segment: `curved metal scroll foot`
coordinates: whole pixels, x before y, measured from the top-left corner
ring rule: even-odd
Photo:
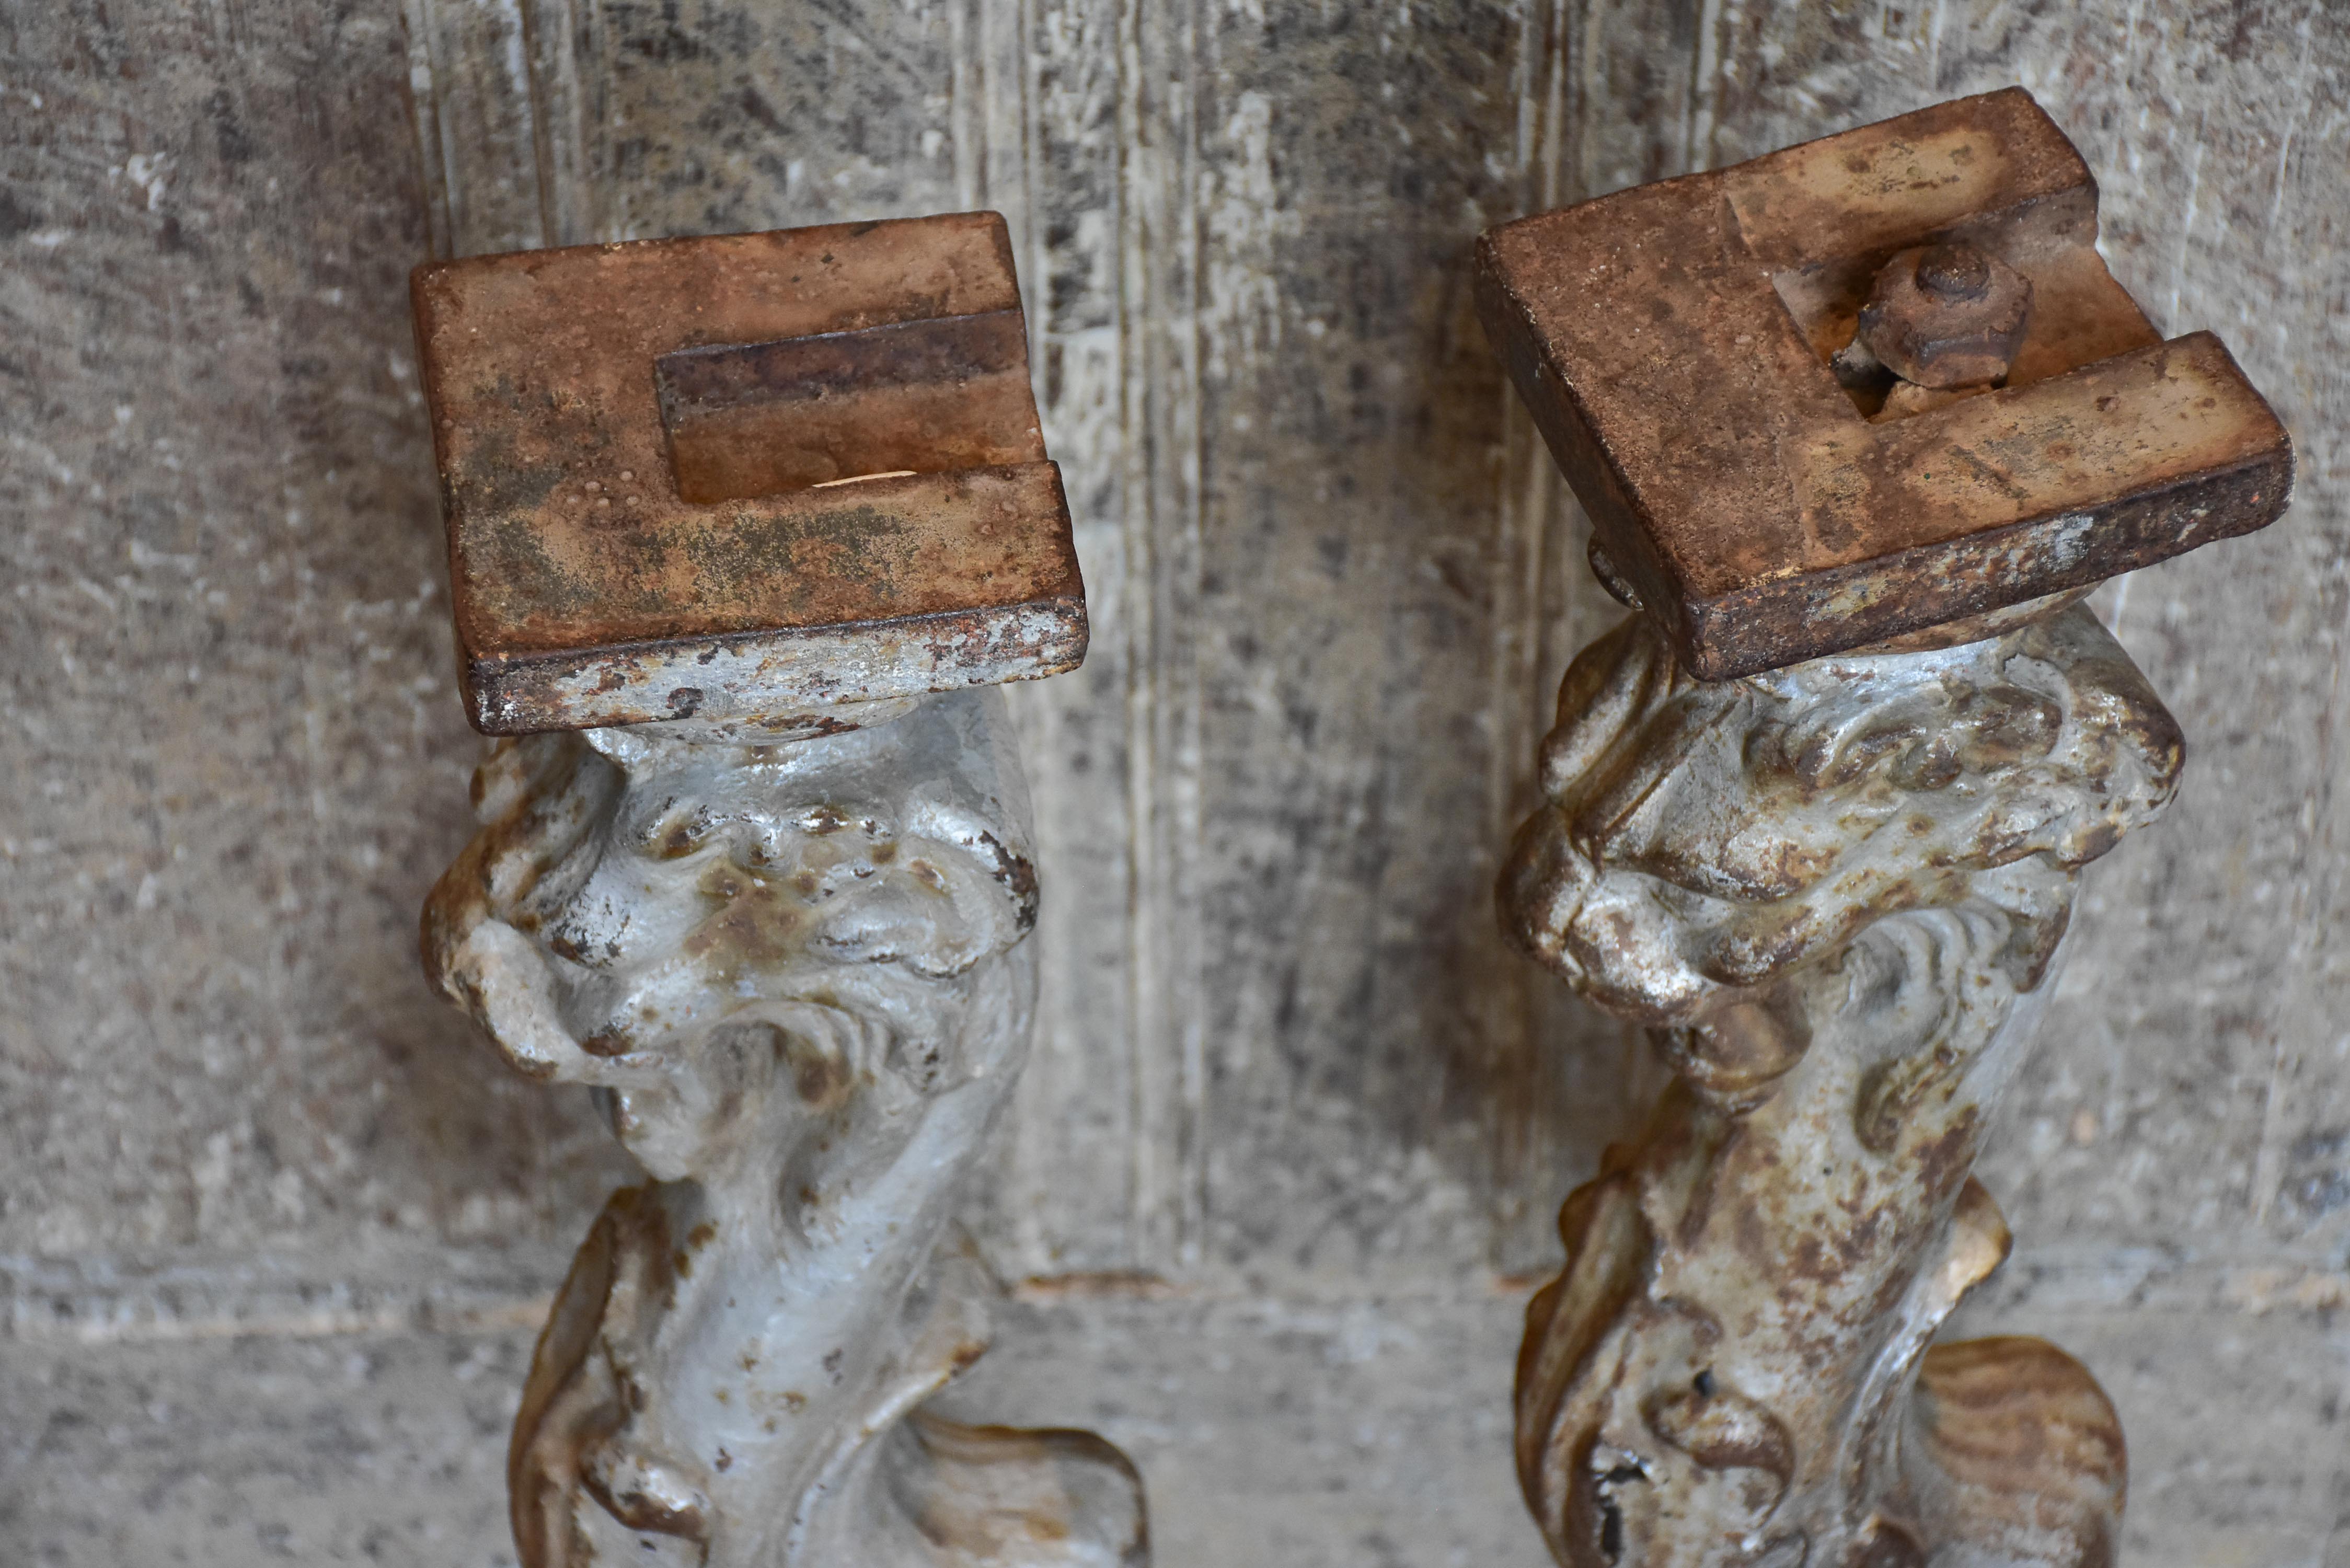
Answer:
[[[2108,1568],[2115,1562],[2126,1479],[2125,1442],[2113,1407],[2086,1368],[2053,1345],[2036,1338],[2015,1335],[1934,1345],[1921,1362],[1902,1470],[1915,1537],[1926,1543],[1915,1561],[2047,1563],[2076,1568]]]
[[[910,1568],[987,1568],[1008,1562],[1068,1568],[1139,1568],[1148,1562],[1148,1532],[1139,1476],[1122,1452],[1095,1434],[1079,1430],[968,1426],[920,1413],[895,1436],[888,1459],[889,1493],[897,1508],[920,1534],[920,1550],[904,1560]]]

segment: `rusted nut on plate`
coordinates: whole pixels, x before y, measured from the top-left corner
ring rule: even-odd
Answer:
[[[1646,614],[1681,669],[1703,680],[1732,679],[1852,649],[1916,648],[1980,639],[2057,609],[2107,577],[2270,524],[2291,495],[2293,458],[2287,432],[2215,336],[2193,332],[2166,342],[2097,254],[2096,184],[2079,152],[2023,90],[2012,88],[1937,106],[1698,175],[1632,188],[1490,230],[1479,242],[1478,314],[1593,526],[1594,566],[1614,595]]]
[[[1859,314],[1858,337],[1881,363],[1903,379],[1925,387],[1940,389],[1987,384],[2005,377],[2023,339],[2032,301],[2031,282],[2011,266],[1964,241],[1945,243],[1899,251],[1877,274],[1871,295]]]

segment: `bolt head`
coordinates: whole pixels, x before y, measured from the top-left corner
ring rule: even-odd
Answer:
[[[1899,252],[1879,271],[1868,300],[1860,313],[1858,338],[1876,358],[1902,379],[1923,387],[1941,389],[1985,385],[2005,378],[2022,340],[2029,317],[2033,288],[2028,279],[2002,261],[1965,242],[1946,242]]]
[[[1990,259],[1976,248],[1960,241],[1927,247],[1918,259],[1914,275],[1921,290],[1939,300],[1970,300],[1981,298],[1991,286],[1992,277]]]

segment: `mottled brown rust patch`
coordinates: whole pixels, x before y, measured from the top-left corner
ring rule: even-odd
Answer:
[[[899,222],[578,247],[467,259],[418,269],[411,289],[449,532],[452,597],[469,707],[478,728],[509,733],[715,714],[747,721],[783,711],[821,727],[807,709],[1056,673],[1082,659],[1087,620],[1066,500],[1043,443],[1027,372],[1024,323],[1002,218],[972,213]]]
[[[2033,292],[2028,279],[2014,268],[1961,240],[1898,252],[1880,271],[1858,316],[1857,338],[1884,367],[1904,379],[1923,388],[1950,389],[2004,380],[2022,343]]]
[[[1650,617],[1690,673],[1711,681],[1906,638],[2068,591],[2274,521],[2288,503],[2293,462],[2285,431],[2216,337],[2199,332],[2163,343],[2097,256],[2095,182],[2063,133],[2020,88],[1941,105],[1712,172],[1639,187],[1488,231],[1479,244],[1478,299],[1488,334],[1593,523],[1603,582]],[[2004,367],[2002,389],[1873,423],[1830,364],[1852,342],[1880,273],[1894,255],[1969,245],[2032,300],[2022,327],[1991,310],[1950,375]]]
[[[707,504],[773,494],[881,473],[930,473],[1044,461],[1045,452],[1027,379],[1024,325],[1017,309],[880,326],[767,343],[681,349],[655,361],[660,405],[680,494],[689,502]]]

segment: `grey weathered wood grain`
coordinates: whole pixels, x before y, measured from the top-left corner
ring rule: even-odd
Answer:
[[[567,1251],[590,1191],[618,1168],[578,1103],[552,1107],[492,1073],[438,1013],[415,969],[413,905],[461,832],[467,732],[450,703],[445,591],[410,339],[398,298],[426,228],[402,96],[407,54],[391,12],[226,4],[182,8],[12,7],[0,21],[8,86],[0,105],[0,492],[8,607],[0,623],[8,724],[0,846],[0,1251],[17,1257],[238,1264],[264,1249],[334,1259],[360,1277],[414,1240],[516,1249],[543,1271]]]

